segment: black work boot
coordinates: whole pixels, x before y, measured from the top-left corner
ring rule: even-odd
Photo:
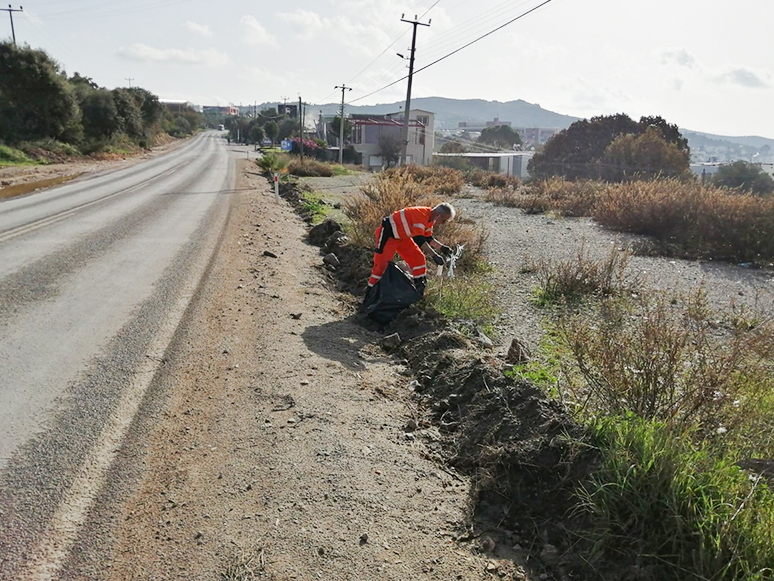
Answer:
[[[414,285],[419,294],[423,296],[425,291],[426,285],[426,276],[422,276],[414,278]]]

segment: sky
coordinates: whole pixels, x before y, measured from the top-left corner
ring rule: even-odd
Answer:
[[[140,86],[166,99],[188,100],[200,105],[248,104],[302,100],[313,105],[341,101],[340,84],[353,88],[344,95],[349,104],[368,105],[406,100],[407,80],[385,87],[407,75],[410,50],[412,25],[401,21],[418,19],[431,26],[418,26],[413,98],[430,96],[497,101],[524,100],[555,112],[584,118],[621,112],[637,119],[644,115],[659,115],[683,128],[727,136],[758,135],[774,139],[774,0],[537,0],[297,0],[288,2],[259,0],[34,0],[22,3],[25,11],[13,14],[17,42],[45,50],[71,75],[77,71],[105,87]],[[11,27],[7,11],[0,13],[0,38],[11,39]]]

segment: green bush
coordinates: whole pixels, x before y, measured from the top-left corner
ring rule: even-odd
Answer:
[[[32,164],[35,162],[25,155],[23,151],[3,145],[0,145],[0,164],[7,165],[19,165]]]
[[[629,566],[646,575],[647,579],[698,579],[761,580],[774,578],[774,496],[761,478],[750,476],[724,457],[714,457],[706,447],[692,444],[689,436],[675,432],[662,424],[630,416],[600,419],[595,426],[602,462],[578,493],[579,503],[578,515],[584,516],[584,526],[578,533],[587,543],[589,564],[603,556],[606,561],[619,567]],[[635,577],[634,570],[629,570],[630,579]]]

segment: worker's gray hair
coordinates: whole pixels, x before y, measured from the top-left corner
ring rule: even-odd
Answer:
[[[453,220],[456,215],[456,210],[450,203],[444,202],[437,205],[433,208],[433,212],[447,216],[448,216],[448,220]]]

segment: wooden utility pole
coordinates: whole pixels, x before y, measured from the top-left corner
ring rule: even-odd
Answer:
[[[132,78],[125,78],[129,83],[129,88],[133,87],[132,86],[132,81],[136,79]]]
[[[23,12],[22,6],[19,7],[19,9],[13,9],[10,3],[7,9],[0,9],[0,10],[5,11],[9,13],[10,20],[12,32],[13,44],[16,45],[15,31],[13,21],[13,16],[12,16],[14,12]]]
[[[346,87],[346,84],[341,86],[336,86],[335,89],[341,89],[342,91],[341,107],[340,112],[340,119],[339,142],[339,164],[343,164],[344,130],[344,100],[345,90],[353,90],[349,87]]]
[[[413,30],[408,79],[407,96],[404,111],[404,117],[402,137],[401,165],[406,165],[407,155],[407,147],[409,139],[408,135],[409,131],[409,117],[411,98],[412,81],[415,55],[415,50],[417,29],[417,25],[430,26],[430,21],[426,24],[417,21],[417,17],[415,14],[415,20],[405,20],[402,15],[401,21],[409,23],[413,25]]]

